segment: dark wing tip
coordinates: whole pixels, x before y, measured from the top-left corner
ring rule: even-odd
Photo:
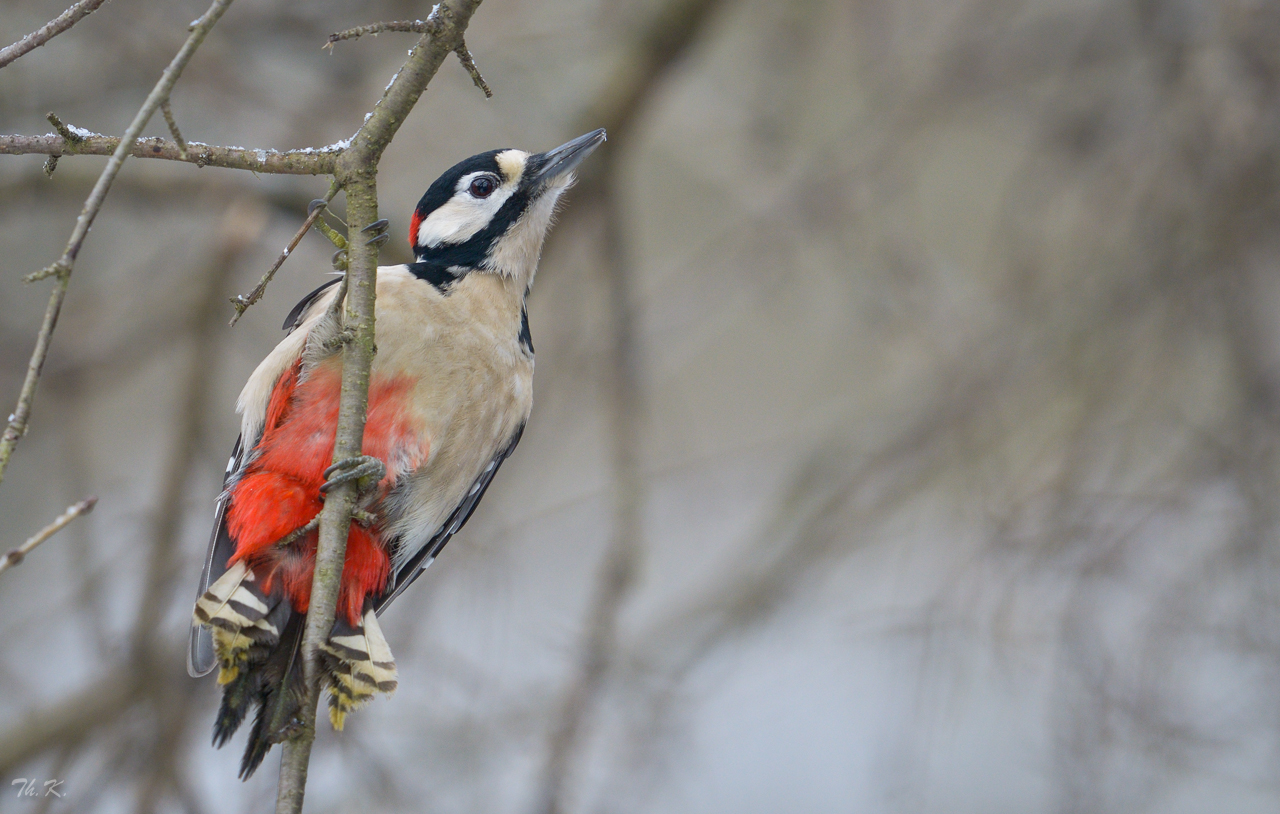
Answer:
[[[202,677],[212,671],[216,665],[216,657],[213,646],[212,636],[209,630],[201,626],[193,625],[190,634],[187,663],[187,669],[190,676],[194,678]]]
[[[331,287],[341,282],[342,277],[337,277],[326,282],[311,292],[295,305],[286,317],[282,326],[282,330],[291,332],[301,321],[304,313],[316,299]]]

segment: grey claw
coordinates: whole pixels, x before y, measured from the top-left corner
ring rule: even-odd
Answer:
[[[340,249],[333,254],[331,262],[334,269],[341,271],[346,270],[348,264],[347,261],[347,253],[345,249]]]
[[[322,475],[328,480],[320,486],[320,492],[324,494],[342,484],[356,480],[360,493],[371,492],[386,474],[385,464],[377,457],[362,455],[340,461],[327,468]]]
[[[386,231],[389,225],[389,220],[385,219],[380,219],[370,224],[362,230],[362,232],[371,233],[382,233]]]
[[[366,245],[382,246],[391,239],[389,234],[383,233],[366,241]]]
[[[314,199],[309,203],[307,211],[308,216],[318,208],[327,207],[329,203],[323,199]]]

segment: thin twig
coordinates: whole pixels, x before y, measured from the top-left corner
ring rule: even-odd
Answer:
[[[337,42],[358,38],[365,35],[375,36],[383,32],[430,34],[436,33],[451,12],[447,6],[439,5],[438,13],[434,13],[425,20],[381,22],[357,27],[330,34],[327,41],[322,47],[332,52],[334,46]],[[493,97],[492,91],[483,78],[464,42],[455,49],[457,56],[477,87],[482,90],[487,99]]]
[[[235,314],[229,322],[229,326],[234,326],[248,308],[260,300],[275,274],[295,249],[305,235],[316,222],[340,188],[335,180],[330,186],[329,190],[324,198],[325,206],[314,206],[300,228],[291,239],[277,259],[260,280],[253,290],[247,295],[238,295],[230,300],[235,310]]]
[[[340,143],[321,148],[311,148],[283,151],[211,145],[198,142],[187,142],[181,146],[173,141],[156,137],[135,140],[129,155],[138,158],[147,158],[186,162],[202,168],[208,166],[272,174],[316,175],[330,174],[344,145]],[[59,134],[42,135],[0,134],[0,155],[19,155],[34,154],[59,156],[68,154],[104,156],[114,155],[119,149],[121,138],[95,133],[78,136],[79,142],[71,142]]]
[[[20,57],[41,46],[57,35],[64,32],[102,5],[105,0],[80,0],[58,16],[40,28],[24,37],[20,40],[0,50],[0,69]]]
[[[170,101],[167,97],[161,104],[160,108],[167,125],[180,151],[180,157],[186,158],[187,144],[179,129],[171,108]]]
[[[420,38],[374,110],[338,160],[334,175],[345,191],[349,236],[358,236],[377,219],[376,173],[381,155],[447,56],[462,44],[464,31],[481,0],[444,0],[429,19],[429,30]],[[319,653],[332,628],[357,488],[355,483],[343,483],[328,493],[321,515],[309,607],[303,638],[303,664],[307,693],[302,712],[302,726],[283,744],[276,814],[298,814],[302,808],[310,753],[315,737],[315,721],[322,671]],[[342,349],[342,382],[333,462],[361,455],[371,366],[375,351],[374,304],[378,243],[350,239],[344,321],[353,338]]]
[[[92,496],[71,506],[52,522],[27,540],[23,544],[0,559],[0,574],[14,565],[20,564],[28,553],[42,543],[47,540],[78,517],[90,513],[98,500],[97,496]]]
[[[454,50],[463,65],[471,77],[474,83],[484,94],[488,98],[492,98],[493,94],[480,72],[472,56],[464,43]]]
[[[76,152],[75,146],[78,146],[84,139],[84,135],[74,131],[69,127],[53,112],[46,113],[47,120],[53,125],[58,134],[62,136],[65,142],[73,147],[67,152]]]
[[[321,47],[332,51],[333,47],[337,42],[352,39],[356,39],[367,34],[375,36],[384,31],[392,32],[425,34],[432,33],[439,23],[430,18],[426,20],[402,21],[391,21],[375,23],[357,27],[330,34],[326,43]]]
[[[128,145],[133,144],[162,101],[166,99],[181,73],[209,31],[230,5],[231,0],[216,0],[193,27],[187,40],[166,69],[129,126],[83,207],[62,257],[48,268],[58,278],[51,295],[16,407],[0,440],[0,482],[16,445],[26,430],[40,374],[47,356],[76,257],[116,176],[130,152]]]

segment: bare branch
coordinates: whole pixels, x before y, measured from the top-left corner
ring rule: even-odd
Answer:
[[[386,31],[393,32],[426,34],[431,33],[437,23],[432,21],[416,20],[414,21],[391,21],[375,23],[357,27],[330,34],[327,41],[322,47],[332,52],[333,46],[338,42],[350,39],[355,39],[367,34],[375,36],[380,33]]]
[[[161,102],[166,99],[181,73],[209,31],[226,10],[232,0],[215,0],[207,12],[196,21],[187,40],[169,65],[128,128],[85,203],[62,257],[49,268],[58,278],[52,292],[16,407],[0,440],[0,483],[14,449],[26,430],[36,389],[66,292],[76,257],[109,190],[112,183],[130,152],[127,146],[133,144]]]
[[[90,513],[98,500],[97,496],[91,496],[71,506],[52,522],[28,539],[19,547],[9,552],[4,558],[0,559],[0,574],[12,566],[20,564],[29,552],[51,537],[78,517]]]
[[[345,190],[348,221],[348,264],[344,322],[351,335],[342,352],[343,375],[333,461],[338,462],[361,455],[371,366],[374,354],[374,305],[378,241],[357,239],[377,218],[376,173],[381,155],[447,56],[462,44],[464,31],[481,0],[445,0],[429,20],[431,30],[419,39],[402,67],[347,150],[339,157],[334,176]],[[315,719],[322,670],[318,652],[332,628],[357,485],[348,481],[328,492],[322,511],[309,607],[303,639],[304,673],[308,692],[297,734],[283,744],[276,814],[297,814],[302,808],[310,753],[315,735]]]
[[[161,112],[172,135],[179,149],[181,157],[185,158],[187,148],[187,144],[180,131],[173,115],[169,99],[167,97],[161,104]]]
[[[330,34],[326,43],[322,47],[332,52],[334,46],[337,42],[358,38],[366,34],[376,36],[380,33],[387,32],[430,34],[437,32],[441,19],[447,17],[450,13],[448,6],[440,5],[437,12],[426,20],[381,22],[353,28]],[[455,52],[476,86],[489,98],[494,95],[480,73],[473,58],[464,42],[456,48]]]
[[[58,16],[43,26],[15,43],[0,50],[0,69],[33,50],[44,45],[51,39],[67,30],[101,6],[105,0],[80,0]]]
[[[464,43],[458,47],[455,51],[463,66],[472,78],[473,82],[484,94],[488,98],[492,98],[493,94],[480,72],[471,54]]]
[[[313,206],[308,216],[272,266],[248,295],[239,295],[231,300],[236,313],[229,322],[229,326],[234,326],[247,309],[260,300],[273,277],[300,242],[303,237],[320,218],[327,205],[337,193],[339,187],[335,180],[323,200],[324,204]]]
[[[161,137],[136,139],[129,155],[138,158],[149,158],[185,162],[201,167],[209,166],[273,174],[315,175],[330,174],[343,145],[283,151],[209,145],[199,142],[186,142],[184,146]],[[77,143],[56,134],[32,136],[14,134],[0,135],[0,155],[40,154],[53,156],[72,155],[114,155],[119,149],[121,138],[80,131]]]

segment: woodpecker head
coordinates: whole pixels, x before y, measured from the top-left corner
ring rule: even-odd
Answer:
[[[455,165],[433,183],[418,204],[412,218],[409,238],[417,261],[456,273],[474,270],[494,272],[530,285],[559,196],[573,182],[573,171],[607,136],[600,128],[545,153],[531,154],[515,149],[494,150],[476,155]]]

